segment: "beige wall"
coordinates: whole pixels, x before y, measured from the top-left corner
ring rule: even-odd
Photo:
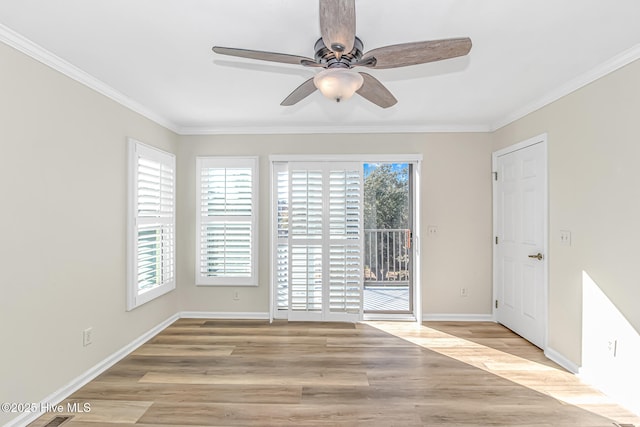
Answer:
[[[636,338],[640,329],[640,290],[638,268],[640,257],[640,111],[640,61],[629,65],[493,133],[494,149],[498,149],[544,132],[548,133],[548,150],[550,194],[550,214],[549,345],[577,365],[583,363],[583,288],[589,280],[583,278],[583,271],[591,278],[635,332]],[[589,315],[601,317],[594,324],[602,331],[584,331],[586,339],[598,334],[615,339],[623,326],[606,323],[606,308],[602,307]],[[571,230],[573,241],[570,247],[560,245],[559,230]],[[632,342],[622,340],[622,354],[632,347]],[[635,379],[627,378],[629,384],[639,384],[637,373]],[[604,339],[595,346],[606,347],[608,342]],[[609,359],[603,365],[619,363]],[[633,357],[640,361],[640,352]]]
[[[176,153],[177,136],[101,95],[0,43],[0,223],[0,347],[0,402],[38,402],[178,311],[176,291],[129,313],[125,312],[125,262],[127,151],[126,138],[130,136]],[[93,326],[93,344],[85,348],[82,344],[82,330]],[[11,414],[0,413],[0,426],[12,418]]]
[[[489,134],[458,134],[284,135],[206,136],[181,137],[178,158],[179,229],[178,250],[180,255],[179,276],[181,307],[186,310],[217,312],[269,312],[269,187],[270,183],[268,155],[275,154],[389,154],[419,153],[424,156],[422,168],[422,224],[439,226],[439,235],[433,238],[422,237],[423,257],[422,274],[423,288],[423,312],[427,314],[491,314],[491,142]],[[195,218],[195,157],[210,155],[260,155],[260,261],[259,286],[255,288],[199,287],[194,286]],[[460,287],[468,287],[469,297],[460,297]],[[232,300],[234,290],[240,290],[240,301]]]

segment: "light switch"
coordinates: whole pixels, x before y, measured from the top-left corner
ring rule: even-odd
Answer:
[[[571,231],[567,230],[560,230],[560,241],[562,245],[567,246],[571,246]]]

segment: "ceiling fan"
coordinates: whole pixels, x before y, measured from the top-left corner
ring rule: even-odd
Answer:
[[[315,44],[315,59],[294,55],[253,50],[215,46],[211,49],[218,54],[282,63],[293,64],[324,69],[313,77],[304,82],[282,101],[281,106],[292,106],[319,89],[325,96],[338,102],[349,98],[356,93],[384,109],[396,104],[397,100],[380,81],[368,73],[352,71],[353,67],[366,67],[376,69],[384,69],[401,67],[438,61],[461,56],[468,54],[472,45],[470,38],[455,38],[407,43],[387,46],[374,49],[363,54],[363,43],[355,34],[356,21],[355,12],[355,0],[319,0],[320,27],[322,36]]]

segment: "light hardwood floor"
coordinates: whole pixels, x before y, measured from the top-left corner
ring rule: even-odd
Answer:
[[[421,326],[400,322],[373,322],[356,324],[241,321],[181,319],[71,396],[67,402],[90,405],[91,412],[77,413],[62,426],[125,427],[129,423],[143,426],[160,425],[234,426],[239,425],[276,426],[346,425],[387,426],[550,426],[611,427],[616,423],[640,425],[640,419],[611,402],[600,393],[580,383],[578,379],[545,358],[540,350],[507,329],[493,323],[428,322]],[[61,414],[45,414],[31,425],[40,427]]]

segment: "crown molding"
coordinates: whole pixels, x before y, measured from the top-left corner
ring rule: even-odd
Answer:
[[[0,25],[0,41],[51,68],[109,98],[127,108],[176,133],[178,126],[169,120],[130,98],[98,79],[54,54],[11,29],[1,24]]]
[[[240,126],[198,127],[181,127],[177,129],[177,133],[184,136],[205,135],[232,135],[279,134],[382,134],[405,133],[483,133],[492,131],[489,125],[394,125],[390,124],[385,126],[351,125],[337,126],[333,125],[321,126],[288,125],[276,126],[254,126],[248,125]]]
[[[640,44],[639,44],[613,57],[590,70],[569,81],[532,102],[525,105],[497,121],[491,126],[489,131],[493,132],[519,119],[552,103],[565,96],[629,64],[640,59]]]

